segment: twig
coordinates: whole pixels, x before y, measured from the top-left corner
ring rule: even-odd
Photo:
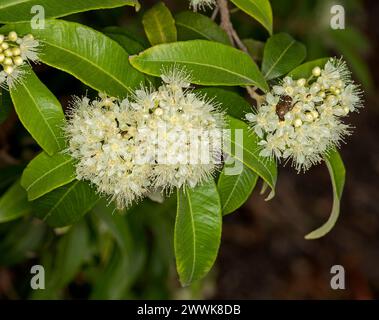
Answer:
[[[230,18],[230,13],[227,0],[217,0],[218,8],[219,8],[221,21],[220,25],[222,29],[226,32],[232,45],[238,48],[248,54],[248,50],[238,35],[238,34],[234,28]],[[260,95],[256,92],[257,88],[255,87],[251,87],[247,86],[246,89],[251,98],[253,98],[256,102],[258,108],[263,103],[264,97]]]

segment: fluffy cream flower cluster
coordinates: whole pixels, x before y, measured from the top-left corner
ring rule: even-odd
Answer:
[[[122,208],[156,190],[168,190],[186,185],[193,187],[211,176],[218,165],[221,154],[220,138],[224,123],[223,115],[215,104],[189,90],[189,78],[181,71],[174,69],[162,76],[164,83],[158,90],[143,88],[136,90],[133,97],[122,101],[102,95],[99,100],[91,101],[87,98],[76,99],[66,129],[69,142],[68,152],[77,160],[76,170],[78,179],[85,179],[96,185],[99,192],[109,196]]]
[[[212,8],[215,6],[216,2],[215,0],[190,0],[190,8],[191,8],[196,11],[199,10],[203,10],[208,7],[208,8]]]
[[[39,42],[30,34],[23,37],[19,37],[16,32],[12,31],[7,36],[0,34],[0,64],[2,68],[0,72],[0,86],[5,88],[14,86],[20,79],[24,71],[22,67],[26,62],[32,61],[34,62],[38,60],[38,52]]]
[[[308,79],[301,79],[295,80],[291,77],[285,77],[280,85],[274,86],[271,92],[266,95],[266,103],[260,107],[257,113],[246,114],[246,119],[250,122],[254,131],[261,139],[260,144],[262,148],[260,155],[267,157],[275,157],[280,160],[292,160],[293,165],[298,171],[305,170],[321,161],[323,156],[334,146],[338,146],[345,136],[349,134],[350,127],[342,122],[342,117],[346,116],[351,112],[355,111],[362,106],[362,93],[358,86],[351,80],[351,75],[344,61],[336,59],[330,59],[323,68],[315,67]]]

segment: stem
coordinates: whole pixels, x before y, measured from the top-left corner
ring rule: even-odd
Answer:
[[[217,0],[218,8],[219,8],[221,21],[220,25],[222,29],[226,32],[232,45],[238,48],[248,54],[248,50],[238,35],[238,34],[234,28],[230,18],[230,13],[227,0]],[[255,87],[251,87],[247,86],[246,89],[251,98],[253,98],[256,102],[258,107],[263,103],[264,97],[260,95],[256,92],[257,88]]]

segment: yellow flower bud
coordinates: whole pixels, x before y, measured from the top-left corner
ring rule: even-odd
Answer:
[[[5,36],[4,38],[4,35],[1,34],[0,37],[0,44],[2,44],[4,40]]]
[[[12,52],[14,56],[18,56],[22,53],[21,52],[20,48],[16,47],[12,49]]]
[[[8,74],[9,74],[13,73],[14,69],[12,66],[8,65],[5,67],[4,66],[4,71]]]
[[[294,125],[295,127],[299,127],[302,126],[303,123],[301,119],[297,118],[296,120],[295,118]]]
[[[8,49],[4,51],[4,55],[7,57],[11,57],[13,54],[11,49]]]
[[[24,61],[20,56],[17,56],[13,58],[13,61],[16,66],[18,66],[22,65]]]
[[[320,67],[317,67],[313,68],[312,72],[313,76],[318,77],[321,75],[321,69]]]
[[[11,58],[7,57],[5,58],[3,63],[5,64],[3,65],[13,65],[13,60]]]
[[[15,31],[11,31],[8,35],[8,39],[13,42],[16,42],[18,38],[18,36],[16,32]]]
[[[4,61],[5,57],[5,55],[1,53],[0,56],[0,63],[2,63]]]
[[[5,50],[9,48],[9,46],[7,42],[3,42],[2,44],[1,42],[1,47],[4,51]]]

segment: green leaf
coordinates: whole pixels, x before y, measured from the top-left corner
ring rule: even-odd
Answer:
[[[80,12],[99,9],[113,8],[127,5],[134,6],[138,9],[140,5],[137,0],[74,0],[64,1],[64,3],[60,0],[2,0],[0,6],[0,23],[4,23],[26,21],[30,21],[39,11],[36,13],[31,13],[32,6],[41,6],[44,8],[45,18],[56,18]]]
[[[267,80],[273,79],[283,75],[294,69],[297,66],[305,59],[306,55],[306,49],[304,45],[294,39],[289,35],[285,33],[281,33],[271,36],[265,45],[262,66],[262,71],[264,75]]]
[[[1,88],[0,89],[0,124],[4,122],[8,117],[12,110],[12,102],[9,93],[5,90]]]
[[[32,160],[24,171],[21,182],[21,185],[27,190],[29,201],[34,200],[57,188],[69,183],[75,179],[75,169],[73,164],[74,160],[68,155],[59,153],[52,156],[47,155],[47,154],[43,152]]]
[[[295,79],[305,78],[305,79],[309,78],[312,74],[313,67],[314,68],[318,66],[318,67],[322,68],[324,67],[326,63],[330,58],[321,58],[319,59],[307,62],[297,67],[287,74],[290,76]]]
[[[260,147],[258,144],[260,140],[256,134],[250,130],[247,124],[241,121],[228,116],[229,126],[232,132],[230,137],[226,139],[226,143],[230,143],[231,147],[230,152],[226,151],[231,157],[237,160],[260,176],[268,185],[271,189],[271,193],[266,200],[271,199],[275,194],[275,189],[277,178],[277,169],[275,161],[273,159],[266,157],[259,156],[260,151]],[[242,139],[238,136],[239,132]],[[238,131],[235,129],[241,129]]]
[[[206,16],[196,12],[189,11],[185,11],[180,13],[175,16],[175,20],[177,28],[178,36],[178,40],[182,41],[198,39],[203,39],[222,43],[227,45],[231,45],[229,39],[225,31],[215,22],[210,18]]]
[[[145,13],[142,20],[145,32],[152,46],[157,44],[174,42],[177,40],[177,32],[174,19],[170,11],[163,2],[159,2]]]
[[[270,34],[272,34],[273,26],[273,22],[272,9],[269,0],[231,0],[236,6],[245,12],[256,20],[263,25]]]
[[[29,23],[10,24],[0,29],[2,33],[14,30],[21,34],[31,33],[41,42],[42,50],[41,48],[40,60],[44,63],[58,69],[62,70],[71,74],[87,85],[98,91],[119,97],[124,97],[129,93],[131,89],[139,86],[144,80],[144,76],[129,65],[128,58],[128,54],[119,44],[103,34],[88,27],[80,24],[61,20],[46,20],[46,25],[45,29],[32,29]]]
[[[64,114],[61,106],[59,102],[56,98],[42,82],[38,78],[29,67],[25,75],[18,84],[10,89],[11,96],[17,113],[20,120],[24,126],[41,147],[50,155],[54,154],[64,147],[64,141],[62,128],[65,122]]]
[[[180,42],[159,45],[148,49],[136,56],[129,57],[133,66],[142,72],[156,76],[160,76],[162,69],[171,66],[183,67],[191,73],[192,77],[192,83],[201,85],[248,86],[246,85],[256,86],[266,91],[268,88],[267,84],[255,63],[248,54],[226,45],[205,40],[194,40],[190,41]]]
[[[188,285],[194,281],[199,279],[206,275],[214,264],[219,248],[221,236],[222,221],[220,200],[215,183],[212,180],[193,189],[187,188],[178,191],[177,217],[176,218],[174,242],[177,268],[182,285]]]
[[[253,191],[258,179],[258,175],[253,171],[246,166],[240,163],[242,172],[236,175],[232,175],[228,174],[226,164],[220,175],[218,182],[218,189],[220,196],[223,216],[235,211],[243,205],[249,197]]]
[[[20,186],[20,181],[16,181],[2,196],[0,199],[0,223],[8,222],[19,218],[31,212],[31,206],[27,199],[27,195],[24,189]]]
[[[251,112],[251,106],[248,101],[238,94],[232,91],[214,87],[209,87],[207,88],[203,88],[194,90],[195,93],[199,93],[206,96],[208,100],[209,99],[219,104],[222,110],[226,110],[227,114],[235,118],[244,118],[245,114]]]
[[[35,206],[34,214],[39,218],[47,222],[51,227],[61,227],[73,224],[81,219],[84,215],[90,211],[99,199],[97,195],[87,182],[77,181],[72,182],[49,193],[33,202]]]
[[[133,37],[125,28],[117,27],[108,27],[103,30],[103,31],[106,35],[114,40],[120,44],[125,50],[127,52],[130,54],[136,54],[144,50],[145,48],[144,44]]]
[[[344,164],[340,155],[337,150],[331,150],[325,158],[326,165],[330,174],[332,183],[333,191],[333,205],[331,214],[329,218],[326,223],[319,228],[310,233],[305,236],[305,239],[311,240],[320,238],[330,232],[336,223],[338,219],[340,211],[340,203],[344,187],[345,181],[346,172]]]

